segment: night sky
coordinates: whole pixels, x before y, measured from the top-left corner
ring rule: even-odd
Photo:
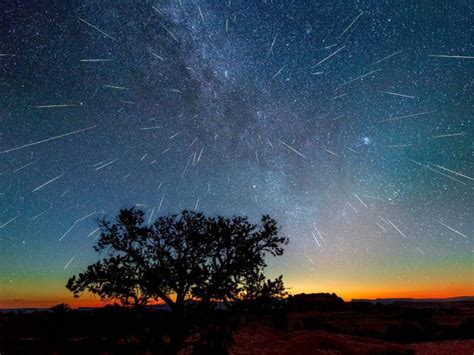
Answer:
[[[226,215],[243,214],[255,221],[264,213],[276,218],[290,241],[282,258],[269,259],[268,276],[282,275],[291,292],[336,292],[343,297],[435,297],[474,294],[473,229],[473,134],[474,4],[469,1],[353,1],[218,0],[3,2],[0,17],[0,253],[0,307],[50,305],[64,301],[76,305],[64,286],[68,278],[98,258],[92,247],[98,234],[96,219],[106,216],[113,219],[120,208],[138,206],[151,218],[187,209]],[[88,296],[78,302],[93,304],[96,300]]]

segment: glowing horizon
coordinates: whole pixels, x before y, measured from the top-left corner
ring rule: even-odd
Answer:
[[[289,294],[310,293],[335,293],[347,302],[353,299],[400,298],[445,298],[474,296],[474,283],[469,281],[463,282],[471,276],[471,271],[467,270],[466,275],[461,275],[458,271],[456,279],[448,284],[444,284],[442,279],[410,281],[408,284],[417,284],[422,286],[408,286],[407,282],[398,281],[386,282],[373,281],[373,283],[350,281],[341,279],[325,280],[317,284],[312,285],[300,279],[293,282],[284,276]],[[72,294],[63,286],[67,281],[61,279],[49,285],[50,289],[46,289],[42,282],[31,282],[15,288],[1,285],[2,292],[0,296],[0,308],[46,308],[61,303],[66,303],[75,308],[80,307],[99,307],[108,304],[103,302],[96,296],[86,292],[79,298],[73,298]],[[39,288],[43,292],[38,292]]]

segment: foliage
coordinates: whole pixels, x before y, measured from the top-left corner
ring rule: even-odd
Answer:
[[[160,217],[151,225],[145,224],[143,211],[133,208],[121,210],[114,224],[104,219],[99,222],[102,231],[94,250],[106,253],[106,257],[89,266],[84,272],[69,279],[66,287],[77,297],[85,291],[89,291],[108,301],[118,301],[125,305],[143,306],[152,300],[165,302],[173,311],[182,312],[186,303],[190,301],[197,302],[201,305],[208,305],[214,302],[237,303],[242,300],[264,302],[284,295],[284,286],[281,276],[274,280],[267,280],[262,272],[266,266],[265,257],[268,253],[273,256],[283,255],[283,246],[288,243],[288,239],[280,235],[276,221],[267,215],[263,216],[259,225],[250,223],[246,217],[208,217],[201,213],[184,211],[180,214]]]
[[[68,304],[64,303],[60,303],[60,304],[55,305],[50,308],[51,311],[57,314],[61,314],[66,313],[71,311],[72,309]]]

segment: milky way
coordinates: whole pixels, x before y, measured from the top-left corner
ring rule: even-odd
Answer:
[[[245,214],[255,221],[266,212],[276,218],[291,241],[283,257],[269,261],[271,274],[284,274],[287,285],[296,290],[351,290],[389,282],[393,289],[429,288],[437,291],[472,283],[473,186],[473,49],[472,3],[463,0],[446,3],[376,1],[372,2],[256,1],[80,1],[54,1],[41,4],[12,2],[2,7],[0,54],[0,196],[1,286],[6,291],[2,299],[22,298],[37,285],[50,282],[51,294],[64,292],[65,279],[97,258],[91,247],[98,232],[95,220],[104,216],[112,218],[120,208],[136,205],[147,212],[147,219],[185,209],[228,215]]]

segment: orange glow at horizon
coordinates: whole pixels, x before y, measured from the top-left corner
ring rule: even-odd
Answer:
[[[442,298],[466,296],[470,296],[474,295],[474,288],[471,283],[452,285],[448,288],[427,287],[418,289],[392,289],[389,287],[375,289],[377,288],[348,287],[344,289],[344,287],[332,285],[332,287],[299,287],[295,285],[289,288],[289,294],[308,293],[335,293],[347,302],[353,299],[399,298]],[[79,298],[75,298],[71,295],[64,293],[55,297],[51,294],[46,295],[36,296],[32,293],[25,297],[11,298],[5,298],[0,295],[0,308],[48,308],[60,303],[68,303],[72,308],[87,307],[102,307],[108,303],[101,301],[99,297],[89,294],[85,294]]]

